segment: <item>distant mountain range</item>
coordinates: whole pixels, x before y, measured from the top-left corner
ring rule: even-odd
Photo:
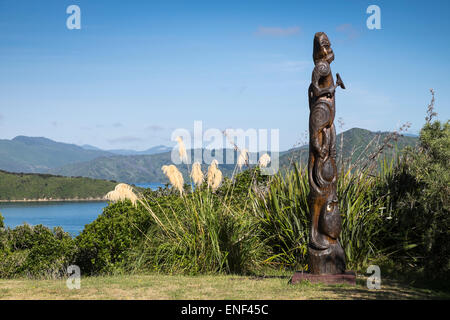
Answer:
[[[100,150],[88,150],[74,144],[61,143],[42,137],[34,137],[18,136],[10,140],[0,140],[0,169],[5,171],[16,172],[39,173],[45,172],[51,168],[56,168],[70,163],[74,163],[92,160],[101,157],[114,155],[112,153]]]
[[[37,173],[47,173],[49,170],[58,168],[63,166],[92,160],[103,157],[112,157],[118,155],[148,155],[167,152],[173,149],[169,147],[160,145],[148,149],[144,151],[126,150],[105,150],[89,145],[77,146],[79,145],[58,142],[42,137],[36,137],[18,136],[10,140],[0,139],[0,170],[12,172]]]
[[[167,146],[161,145],[153,147],[143,151],[139,151],[126,149],[121,149],[103,150],[94,146],[88,145],[87,144],[82,146],[81,147],[87,150],[104,151],[117,155],[149,155],[161,153],[168,152],[172,150],[172,148]]]
[[[130,183],[167,182],[161,170],[162,165],[171,164],[171,152],[172,148],[164,146],[157,146],[144,151],[122,150],[104,150],[88,145],[81,146],[56,142],[45,138],[33,138],[20,136],[10,140],[0,140],[0,169],[12,172],[23,172],[46,173],[68,176],[78,176],[119,181]],[[337,136],[337,148],[338,156],[350,157],[352,161],[366,157],[375,151],[377,147],[391,133],[387,132],[373,132],[363,129],[353,128]],[[280,153],[280,167],[287,167],[293,162],[301,162],[306,165],[308,157],[308,145],[288,150]],[[385,148],[384,153],[389,157],[406,146],[411,146],[417,144],[418,138],[413,136],[400,136],[395,143],[395,148]],[[219,165],[225,175],[230,176],[234,169],[235,165]],[[187,179],[187,165],[179,165],[178,166]],[[229,149],[224,151],[224,156],[232,151],[234,159],[238,159],[234,150]]]

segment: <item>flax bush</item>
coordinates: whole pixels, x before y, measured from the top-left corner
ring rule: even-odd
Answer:
[[[294,164],[293,169],[273,177],[268,194],[263,197],[254,197],[253,207],[255,215],[260,218],[261,230],[273,250],[273,255],[268,259],[272,264],[290,268],[307,269],[307,247],[309,240],[310,219],[307,198],[309,191],[307,169]],[[369,176],[369,169],[364,171],[350,167],[346,170],[340,170],[338,180],[338,190],[339,205],[343,220],[343,230],[340,237],[346,256],[348,267],[360,269],[379,253],[378,249],[375,245],[382,230],[382,225],[387,199],[374,194],[373,190],[378,178]]]
[[[153,227],[148,230],[139,247],[134,250],[131,256],[133,270],[141,269],[161,272],[194,274],[203,273],[230,273],[249,274],[258,271],[267,255],[267,248],[264,241],[261,241],[259,225],[255,217],[247,210],[245,201],[235,203],[237,198],[244,199],[250,191],[249,171],[237,176],[235,181],[228,180],[215,192],[206,185],[199,187],[179,198],[176,207],[169,203],[163,208],[155,198],[147,196],[144,205],[154,223]],[[241,194],[243,190],[246,195]]]

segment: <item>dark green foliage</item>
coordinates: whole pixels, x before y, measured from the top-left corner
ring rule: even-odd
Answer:
[[[306,261],[307,247],[309,236],[309,211],[307,203],[307,197],[309,189],[307,174],[302,174],[301,170],[294,164],[294,169],[284,174],[279,174],[272,177],[269,189],[266,194],[258,195],[253,196],[254,204],[254,213],[259,219],[262,238],[266,240],[272,251],[272,256],[267,260],[272,264],[295,268],[301,268],[305,267]]]
[[[416,272],[423,270],[428,278],[436,278],[449,277],[450,265],[450,170],[449,166],[450,152],[450,125],[448,121],[443,124],[438,121],[432,123],[427,121],[420,134],[420,145],[414,149],[408,149],[406,153],[395,170],[385,177],[384,183],[378,193],[388,195],[391,201],[392,221],[387,225],[386,232],[388,236],[384,245],[391,248],[392,258],[400,267],[407,269],[412,267]]]
[[[52,278],[59,277],[65,274],[67,268],[73,261],[76,249],[73,239],[59,227],[52,230],[41,225],[31,227],[25,224],[14,229],[0,229],[0,278],[14,277],[19,276]]]
[[[86,226],[80,235],[75,240],[78,247],[78,251],[76,259],[76,263],[81,269],[83,273],[96,274],[117,271],[122,271],[124,267],[124,262],[128,253],[143,237],[152,223],[147,213],[141,208],[135,208],[129,201],[112,204],[105,208],[102,214],[94,221]]]

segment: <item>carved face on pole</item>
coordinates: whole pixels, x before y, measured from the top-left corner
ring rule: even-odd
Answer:
[[[321,209],[319,223],[321,233],[328,235],[331,239],[337,239],[341,231],[341,224],[342,224],[341,220],[340,211],[338,205],[338,199],[335,193],[333,191],[327,198],[324,204]]]
[[[319,32],[315,34],[314,41],[313,58],[315,62],[322,60],[326,61],[330,64],[334,59],[334,53],[331,47],[331,44],[326,34],[322,32]]]

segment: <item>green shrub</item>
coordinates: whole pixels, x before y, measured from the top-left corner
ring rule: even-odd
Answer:
[[[427,278],[437,278],[448,277],[450,269],[450,170],[449,166],[450,150],[450,125],[448,121],[443,124],[438,121],[431,122],[427,121],[420,133],[420,145],[414,149],[408,149],[393,173],[384,177],[384,182],[378,193],[390,196],[392,212],[391,221],[385,226],[387,237],[385,237],[383,245],[389,249],[391,258],[404,270],[424,271]]]
[[[66,274],[66,269],[73,261],[76,250],[74,242],[70,235],[66,233],[59,227],[52,230],[42,225],[30,226],[25,224],[12,229],[8,229],[1,231],[0,239],[2,244],[0,252],[0,278],[5,278],[21,276],[32,277],[57,278]]]
[[[104,209],[102,214],[94,221],[86,226],[84,230],[75,239],[78,249],[76,257],[76,263],[81,269],[81,273],[96,274],[116,272],[124,270],[126,257],[128,253],[141,239],[146,232],[151,223],[149,216],[142,210],[133,206],[130,201],[111,203]]]
[[[5,250],[6,240],[6,232],[4,224],[4,219],[1,213],[0,214],[0,252],[2,252]]]

